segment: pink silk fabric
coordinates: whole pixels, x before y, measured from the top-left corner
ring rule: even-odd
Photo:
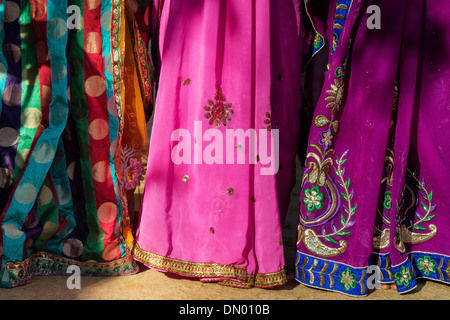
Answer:
[[[151,268],[229,285],[245,287],[268,287],[280,285],[286,282],[281,228],[287,211],[291,189],[295,182],[295,159],[299,126],[302,27],[300,19],[301,1],[251,1],[169,0],[155,5],[153,13],[161,12],[158,30],[158,48],[156,53],[158,85],[144,196],[136,237],[135,258]],[[279,167],[276,174],[262,174],[261,169],[275,163],[264,164],[261,139],[275,137],[276,129],[279,136]],[[226,145],[227,130],[244,130],[255,129],[258,149],[255,155],[258,162],[251,163],[249,140],[233,142],[232,155]],[[212,154],[221,163],[209,164],[203,154],[209,151],[215,138],[208,142],[207,129],[214,129],[222,134],[224,145],[214,144],[217,148]],[[191,163],[174,163],[173,152],[182,142],[186,149],[176,154]],[[274,156],[275,149],[267,142],[268,154]],[[191,135],[179,137],[179,128]],[[244,156],[244,163],[237,162]]]

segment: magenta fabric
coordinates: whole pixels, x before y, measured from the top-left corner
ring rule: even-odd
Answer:
[[[301,59],[300,52],[303,36],[301,16],[301,1],[251,1],[168,0],[154,4],[153,13],[153,41],[158,34],[155,56],[158,84],[143,203],[136,238],[135,258],[151,268],[199,278],[203,281],[218,281],[222,284],[243,287],[272,287],[286,282],[281,226],[284,221],[295,177],[295,159],[299,126]],[[227,130],[241,130],[245,133],[255,129],[258,149],[251,153],[248,140],[235,140],[227,150]],[[271,138],[279,140],[279,167],[276,161],[274,145],[270,145]],[[268,174],[262,172],[273,164],[275,170]],[[263,146],[268,146],[268,153],[261,152]],[[268,142],[261,144],[267,136]]]
[[[450,221],[450,201],[446,194],[450,178],[448,166],[450,159],[448,132],[450,125],[450,92],[447,87],[450,73],[448,58],[450,40],[449,5],[444,1],[407,0],[389,1],[358,1],[332,0],[328,13],[318,10],[318,1],[306,1],[306,6],[320,36],[329,46],[329,67],[321,97],[315,111],[314,122],[309,137],[308,151],[302,185],[296,267],[296,279],[303,284],[358,296],[366,295],[374,283],[370,267],[377,266],[379,271],[379,283],[395,283],[399,292],[407,292],[415,288],[417,277],[449,283],[448,268],[450,250],[448,228]],[[380,9],[381,29],[369,29],[367,22],[373,11],[367,9],[374,4]]]

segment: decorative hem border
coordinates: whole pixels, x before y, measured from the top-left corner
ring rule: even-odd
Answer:
[[[376,274],[367,272],[370,265],[379,267],[380,271],[379,278],[380,283],[395,283],[400,294],[406,293],[416,288],[416,280],[421,278],[440,282],[450,284],[450,257],[440,254],[421,252],[413,252],[409,253],[407,259],[399,265],[392,266],[389,254],[383,254],[373,253],[369,260],[367,267],[355,267],[341,263],[315,257],[297,251],[295,267],[295,279],[304,285],[330,291],[337,292],[352,296],[357,296],[362,297],[368,295],[368,283],[369,277]]]
[[[25,260],[20,262],[7,262],[2,271],[2,281],[0,287],[9,287],[11,288],[30,283],[36,275],[68,275],[67,268],[73,265],[80,267],[81,271],[81,275],[110,276],[116,276],[136,274],[139,270],[137,263],[129,256],[109,262],[82,262],[43,252],[39,252],[34,254]]]
[[[187,277],[198,278],[203,282],[216,282],[221,285],[239,288],[250,288],[254,287],[263,288],[269,288],[285,284],[287,281],[286,273],[284,269],[277,272],[264,274],[247,274],[245,267],[230,265],[223,265],[215,263],[199,263],[184,261],[159,255],[146,251],[140,247],[136,241],[133,252],[133,258],[150,268],[163,272],[168,272]]]

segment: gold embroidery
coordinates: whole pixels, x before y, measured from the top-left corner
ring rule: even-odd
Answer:
[[[310,276],[310,281],[309,279],[310,284],[313,284],[315,280],[315,279],[313,271],[317,266],[318,265],[318,261],[319,260],[315,259],[314,258],[313,263],[309,269],[307,270]]]
[[[443,281],[443,274],[441,270],[442,267],[444,262],[444,260],[441,256],[439,267],[438,265],[437,270],[439,273],[440,277],[440,281]]]
[[[338,268],[338,265],[336,264],[334,264],[332,272],[329,274],[330,284],[330,288],[334,288],[334,285],[335,283],[333,275],[337,272]]]
[[[386,228],[384,229],[383,229],[381,233],[373,238],[373,248],[376,249],[384,249],[388,247],[389,247],[390,239],[390,230]]]
[[[364,283],[366,279],[365,280],[366,273],[366,269],[364,268],[362,272],[362,274],[359,282],[361,287],[361,294],[364,294],[366,290],[365,287]]]
[[[308,182],[312,185],[316,184],[321,187],[325,186],[327,175],[331,172],[330,166],[333,166],[333,160],[329,156],[335,153],[334,150],[331,149],[324,153],[319,146],[315,144],[311,144],[311,147],[315,148],[318,152],[318,154],[314,152],[309,152],[306,157],[306,159],[312,158],[317,162],[309,161],[309,166],[310,172],[304,174],[303,181],[308,178]]]
[[[302,231],[303,237],[303,242],[308,250],[322,257],[326,257],[327,258],[336,256],[341,254],[345,252],[347,248],[347,243],[344,239],[339,242],[340,248],[332,248],[325,245],[320,241],[318,236],[312,229],[307,229]]]
[[[300,268],[302,271],[302,280],[304,283],[305,279],[305,271],[304,269],[308,263],[309,259],[308,257],[305,257],[303,264],[300,267]]]
[[[417,244],[425,242],[429,240],[435,236],[437,232],[437,228],[435,225],[431,224],[427,228],[432,232],[428,233],[414,233],[404,226],[401,226],[400,231],[400,238],[403,243],[412,244]]]
[[[320,286],[322,286],[322,288],[325,284],[326,280],[323,274],[324,274],[324,273],[328,268],[328,263],[326,262],[324,262],[324,264],[323,268],[319,271],[320,281]]]
[[[267,287],[271,287],[284,284],[287,280],[285,270],[283,269],[277,272],[264,274],[248,274],[245,267],[230,265],[223,265],[215,263],[199,263],[184,261],[155,254],[145,251],[136,242],[135,245],[133,255],[135,259],[158,270],[163,270],[188,277],[203,278],[202,281],[216,281],[220,284],[244,288],[253,286],[262,288]],[[214,280],[210,280],[206,278],[214,278]]]

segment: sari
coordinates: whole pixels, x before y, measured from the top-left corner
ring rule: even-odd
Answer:
[[[2,97],[0,109],[0,231],[1,287],[13,287],[28,283],[37,275],[65,275],[69,266],[78,266],[82,275],[116,275],[137,273],[138,268],[131,256],[129,247],[133,240],[130,224],[129,202],[133,200],[134,191],[140,183],[146,162],[147,140],[145,113],[151,105],[152,89],[145,36],[138,27],[139,11],[133,9],[133,1],[83,0],[64,1],[28,0],[1,1],[0,8],[0,90]]]
[[[305,3],[315,34],[312,47],[314,52],[321,50],[328,44],[328,69],[321,94],[315,110],[306,153],[300,200],[295,279],[305,285],[355,296],[364,296],[379,283],[395,283],[399,293],[409,292],[417,286],[416,279],[422,278],[449,283],[450,238],[447,230],[450,224],[450,201],[446,193],[450,177],[448,131],[450,123],[448,79],[450,75],[448,56],[450,40],[449,5],[444,1],[401,0],[397,1],[364,1],[336,0],[328,1],[328,10],[319,7],[318,1],[310,0]],[[378,6],[381,29],[372,27]]]
[[[295,161],[299,126],[298,111],[300,103],[301,46],[303,37],[300,1],[249,1],[167,0],[154,2],[152,10],[152,44],[158,90],[156,95],[143,202],[136,237],[134,258],[150,268],[224,285],[242,288],[258,287],[267,288],[284,284],[286,277],[281,227],[286,216],[291,190],[295,183]],[[275,149],[279,137],[279,153]]]

